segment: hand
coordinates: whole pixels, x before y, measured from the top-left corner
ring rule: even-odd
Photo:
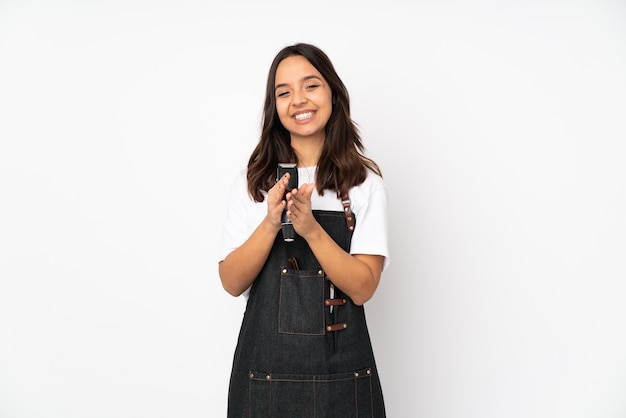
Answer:
[[[319,225],[313,215],[311,205],[311,195],[315,188],[315,184],[312,183],[308,184],[303,184],[299,189],[294,189],[286,195],[287,203],[287,215],[294,227],[296,233],[306,239],[308,234],[312,233]]]
[[[286,202],[283,199],[287,185],[288,186],[290,173],[286,173],[282,178],[278,180],[274,186],[268,190],[267,201],[268,210],[267,215],[267,219],[275,228],[280,230],[282,214],[286,206]]]

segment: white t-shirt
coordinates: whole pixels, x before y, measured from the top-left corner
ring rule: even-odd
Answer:
[[[381,255],[385,257],[384,268],[389,264],[388,233],[387,191],[383,179],[368,168],[368,174],[366,180],[360,185],[352,188],[349,192],[351,207],[356,219],[356,223],[351,242],[350,254],[360,254]],[[255,202],[249,195],[247,189],[247,169],[243,168],[235,179],[229,190],[228,203],[221,240],[220,261],[224,259],[229,253],[243,244],[262,221],[267,213],[267,201]],[[327,210],[343,212],[342,203],[334,191],[326,191],[322,197],[314,190],[311,198],[312,210]],[[315,182],[316,167],[298,168],[299,188],[302,184]]]

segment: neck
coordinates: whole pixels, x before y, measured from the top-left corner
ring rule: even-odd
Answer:
[[[293,141],[292,139],[291,144],[293,149],[296,155],[299,167],[309,167],[317,165],[322,151],[323,141],[317,142],[305,141],[307,142]]]

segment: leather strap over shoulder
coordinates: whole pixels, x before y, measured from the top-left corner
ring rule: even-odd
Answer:
[[[346,195],[341,196],[341,199],[344,210],[349,231],[353,231],[354,229],[354,220],[350,205],[351,202],[349,197],[348,194],[344,194]]]

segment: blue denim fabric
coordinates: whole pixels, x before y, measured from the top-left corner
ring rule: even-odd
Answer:
[[[228,417],[344,418],[359,417],[385,418],[385,409],[381,387],[376,367],[363,307],[356,305],[338,289],[335,297],[348,299],[346,305],[334,306],[332,312],[324,303],[330,292],[330,283],[305,241],[297,235],[295,241],[286,243],[279,232],[269,257],[251,289],[234,356],[228,399]],[[313,211],[316,219],[339,245],[348,252],[352,233],[348,230],[343,212]],[[326,326],[346,322],[347,328],[327,333]],[[293,256],[298,257],[299,269],[293,270],[287,260]]]
[[[289,334],[312,335],[325,335],[324,298],[325,276],[321,270],[294,270],[283,268],[281,272],[280,282],[279,301],[278,332]],[[298,311],[307,313],[304,315],[297,315]]]

